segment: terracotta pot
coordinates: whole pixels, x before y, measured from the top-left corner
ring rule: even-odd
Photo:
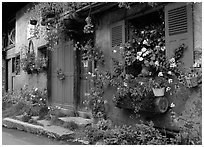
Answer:
[[[167,98],[163,97],[157,97],[155,100],[155,112],[159,113],[163,113],[166,112],[169,106],[169,102],[168,102]]]
[[[198,82],[197,77],[185,77],[187,85],[187,87],[192,88],[190,87],[194,87],[198,85]]]
[[[165,87],[161,88],[152,88],[153,92],[156,97],[164,96],[165,88]]]

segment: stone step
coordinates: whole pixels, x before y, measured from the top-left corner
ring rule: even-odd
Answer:
[[[44,127],[31,124],[17,120],[10,118],[4,118],[2,122],[2,125],[5,127],[9,128],[13,128],[36,134],[45,134],[50,137],[61,139],[67,139],[65,140],[73,139],[75,133],[69,129],[58,126],[51,126],[49,121],[43,120],[39,120],[38,123],[42,124]]]
[[[60,117],[59,119],[65,122],[74,122],[78,125],[83,127],[84,126],[91,124],[93,121],[92,119],[87,119],[80,117]]]

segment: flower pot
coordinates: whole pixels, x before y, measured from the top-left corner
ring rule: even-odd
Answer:
[[[155,112],[160,113],[165,113],[167,110],[169,106],[169,102],[168,102],[167,98],[163,97],[157,97],[155,100]]]
[[[164,96],[165,88],[165,87],[161,88],[152,88],[153,92],[156,97]]]
[[[197,76],[195,77],[185,77],[187,85],[188,88],[189,86],[189,88],[197,86],[198,84]]]

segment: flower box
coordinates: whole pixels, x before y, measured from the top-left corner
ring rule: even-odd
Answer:
[[[165,87],[161,88],[152,88],[153,92],[156,97],[164,96],[165,88]]]
[[[197,76],[193,77],[185,77],[186,81],[187,87],[191,88],[192,87],[196,87],[198,84],[198,80]]]

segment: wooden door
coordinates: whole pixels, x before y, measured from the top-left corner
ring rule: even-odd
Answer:
[[[63,42],[59,43],[58,47],[51,53],[51,80],[51,86],[50,84],[51,92],[51,103],[54,105],[61,106],[65,108],[72,108],[74,107],[73,100],[74,94],[73,96],[74,90],[74,62],[73,42],[71,41],[66,41],[68,42]],[[60,69],[62,74],[63,73],[65,78],[64,79],[60,79],[58,75],[59,75],[58,72]]]

